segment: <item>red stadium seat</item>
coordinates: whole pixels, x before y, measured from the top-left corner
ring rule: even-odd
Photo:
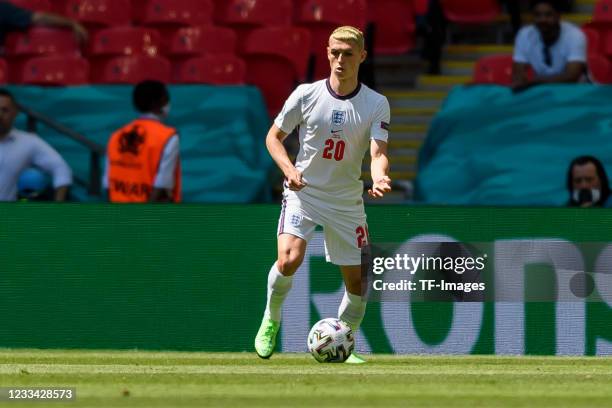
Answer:
[[[169,26],[194,26],[208,24],[212,23],[213,5],[213,0],[132,0],[132,7],[134,19],[139,23],[146,25],[152,25],[160,27]]]
[[[215,0],[215,20],[219,23],[233,27],[252,28],[263,26],[278,26],[282,25],[286,26],[291,25],[293,8],[292,0]]]
[[[0,60],[0,84],[5,84],[8,80],[8,66],[5,60],[1,59]]]
[[[429,0],[413,0],[414,4],[415,14],[418,15],[424,15],[427,13],[429,4]]]
[[[512,55],[495,55],[484,57],[479,59],[474,69],[473,82],[479,84],[495,84],[508,86],[512,84],[512,74],[513,60]]]
[[[269,28],[262,28],[254,30],[245,40],[245,55],[250,57],[257,56],[267,56],[283,58],[291,64],[297,80],[304,77],[307,69],[311,36],[307,30],[294,27],[271,27]]]
[[[585,25],[582,29],[587,39],[587,50],[588,48],[587,55],[593,54],[597,54],[601,52],[601,37],[599,31],[595,29]]]
[[[5,48],[6,54],[12,56],[28,56],[50,54],[56,55],[59,54],[66,54],[77,55],[80,53],[79,46],[75,37],[72,31],[47,28],[33,28],[24,33],[16,32],[11,33],[6,37]]]
[[[243,60],[233,55],[226,54],[222,55],[207,55],[188,59],[184,61],[174,64],[173,79],[173,83],[205,83],[218,85],[243,84],[245,80],[246,66]]]
[[[468,24],[489,23],[494,21],[501,13],[501,8],[498,0],[441,0],[441,4],[445,15],[449,21],[457,23]]]
[[[414,48],[415,44],[415,34],[416,28],[414,2],[413,0],[370,0],[368,3],[368,14],[375,28],[374,37],[374,49],[376,54],[391,55],[403,54]]]
[[[597,24],[605,23],[612,24],[612,0],[598,0],[594,7],[593,16],[593,22]]]
[[[9,2],[17,6],[33,11],[48,12],[52,10],[52,6],[51,1],[47,0],[9,0]]]
[[[302,4],[297,23],[310,31],[312,37],[311,46],[311,53],[315,56],[314,79],[320,79],[329,75],[329,63],[327,59],[327,53],[326,49],[329,37],[332,31],[339,26],[344,25],[351,25],[363,29],[366,23],[366,4],[365,0],[306,0]]]
[[[589,76],[591,80],[596,83],[605,84],[612,84],[612,64],[605,56],[594,54],[588,55],[588,62]]]
[[[92,82],[96,83],[117,84],[135,84],[144,80],[158,80],[166,83],[170,81],[171,75],[171,64],[167,59],[157,56],[154,57],[142,55],[133,55],[110,58],[103,63],[97,64],[92,68]]]
[[[77,56],[70,57],[64,56],[41,56],[28,59],[21,63],[17,63],[11,66],[11,82],[18,84],[47,85],[67,86],[68,85],[80,85],[88,83],[89,77],[89,64],[87,60]]]
[[[257,29],[250,33],[245,42],[245,51],[244,55],[247,65],[246,81],[260,88],[265,97],[270,115],[274,115],[278,112],[298,81],[304,76],[307,66],[310,35],[306,29],[287,27],[274,27]]]
[[[237,38],[236,33],[231,29],[225,27],[205,26],[195,27],[182,28],[176,31],[169,40],[170,43],[166,50],[167,54],[175,56],[187,56],[207,54],[234,54],[236,50]]]
[[[473,83],[478,84],[493,84],[506,86],[510,86],[512,82],[513,59],[512,55],[494,55],[480,58],[475,66],[473,76]],[[534,72],[529,66],[527,73],[528,79],[532,79],[536,76]]]
[[[131,21],[131,7],[130,0],[67,0],[62,7],[64,14],[83,23],[92,28],[114,26],[129,25]]]
[[[611,57],[612,55],[612,45],[610,42],[612,39],[612,31],[606,31],[603,37],[603,49],[601,50],[606,56]],[[598,52],[594,52],[595,54]]]
[[[92,55],[97,56],[141,55],[155,56],[160,52],[161,42],[160,34],[155,30],[150,28],[136,27],[112,27],[101,30],[94,35],[91,42],[90,51]]]
[[[302,3],[299,15],[299,23],[312,25],[317,24],[324,24],[330,26],[351,25],[364,30],[367,21],[366,12],[367,7],[365,0],[307,0]]]

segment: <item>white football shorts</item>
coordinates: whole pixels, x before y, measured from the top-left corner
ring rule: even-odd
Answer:
[[[297,196],[293,191],[285,190],[278,227],[278,235],[284,234],[290,234],[303,239],[307,242],[311,239],[317,225],[323,226],[324,234],[326,260],[334,264],[343,266],[352,265],[361,265],[361,247],[367,244],[369,238],[367,229],[366,216],[363,204],[354,206],[343,211],[327,207],[324,202],[317,200],[305,200]]]

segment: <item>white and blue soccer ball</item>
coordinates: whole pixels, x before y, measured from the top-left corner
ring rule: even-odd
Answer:
[[[326,318],[316,323],[312,328],[308,336],[308,348],[312,355],[318,362],[337,363],[342,363],[350,356],[354,349],[354,337],[351,328],[345,323],[338,319],[332,318]]]

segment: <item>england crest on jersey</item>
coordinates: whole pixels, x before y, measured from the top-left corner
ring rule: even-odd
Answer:
[[[337,126],[343,125],[345,123],[346,111],[343,111],[333,110],[332,115],[332,125]]]

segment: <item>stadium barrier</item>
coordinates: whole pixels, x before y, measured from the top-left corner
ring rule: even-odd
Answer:
[[[58,348],[249,351],[264,308],[267,273],[275,257],[275,237],[279,208],[271,205],[194,205],[172,206],[76,204],[0,204],[0,257],[2,261],[0,287],[0,348]],[[593,277],[595,288],[590,298],[569,302],[370,302],[364,323],[357,337],[359,350],[383,353],[405,353],[583,355],[612,354],[612,213],[604,210],[501,208],[460,208],[387,206],[368,208],[368,221],[373,242],[396,242],[451,240],[488,243],[488,266],[496,277],[524,275],[526,286],[537,284],[541,289],[560,288],[563,269],[583,270]],[[316,233],[286,304],[280,346],[285,351],[305,351],[307,330],[321,317],[335,316],[343,288],[336,268],[324,262],[321,231]],[[537,269],[544,277],[535,281],[528,277]]]
[[[571,160],[581,155],[594,155],[604,163],[612,163],[612,151],[609,140],[612,129],[610,102],[612,95],[612,87],[587,85],[561,85],[536,86],[523,93],[513,94],[509,88],[498,86],[463,86],[454,88],[445,101],[442,109],[434,119],[420,153],[415,194],[417,201],[428,204],[473,205],[560,206],[567,202],[566,173]],[[607,167],[608,175],[612,169]]]
[[[274,165],[265,147],[264,140],[270,125],[270,120],[261,94],[257,88],[250,86],[173,85],[169,87],[171,98],[171,110],[167,123],[178,130],[180,137],[183,184],[183,202],[221,202],[248,203],[258,200],[266,202],[270,200],[268,176]],[[135,119],[139,115],[132,107],[132,86],[118,85],[94,85],[56,88],[28,86],[8,86],[22,104],[51,118],[104,147],[114,131]],[[89,173],[89,154],[81,145],[43,126],[39,126],[39,134],[62,154],[77,176],[87,180]],[[88,201],[87,192],[75,187],[73,193],[80,201]],[[17,120],[16,127],[26,130],[25,114]]]

